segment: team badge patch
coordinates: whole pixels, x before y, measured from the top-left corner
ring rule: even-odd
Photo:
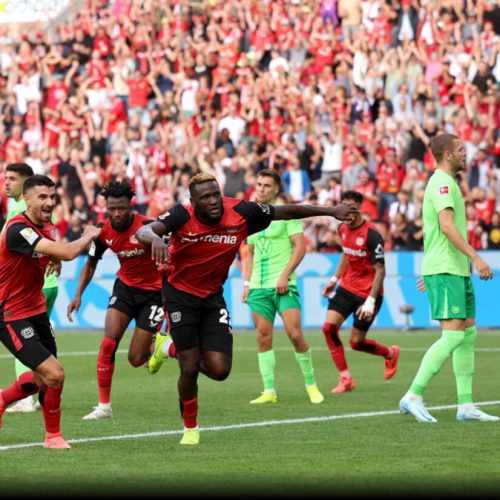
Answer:
[[[364,244],[364,238],[362,237],[357,237],[356,240],[356,245],[360,246]]]
[[[25,339],[28,339],[34,337],[35,333],[33,328],[32,327],[28,327],[23,329],[20,331],[21,336]]]
[[[178,311],[170,314],[170,315],[172,322],[176,323],[180,321],[182,316],[182,315],[180,311]]]
[[[449,194],[449,187],[447,186],[443,186],[439,187],[439,193],[441,196],[445,196]]]
[[[35,242],[38,237],[38,235],[32,228],[26,227],[20,231],[20,233],[26,240],[31,245]]]

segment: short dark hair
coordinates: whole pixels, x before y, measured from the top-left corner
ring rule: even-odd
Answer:
[[[280,187],[281,185],[281,177],[277,171],[272,169],[264,169],[257,172],[257,177],[261,176],[268,177],[272,177],[277,186]]]
[[[352,200],[357,204],[361,205],[364,199],[363,194],[357,191],[352,190],[348,190],[341,193],[341,201],[348,200]]]
[[[432,139],[430,146],[432,152],[436,162],[439,163],[443,158],[445,151],[453,152],[454,142],[459,139],[456,135],[447,133],[443,133],[438,135]]]
[[[12,163],[6,166],[6,172],[14,172],[18,174],[23,177],[30,177],[34,175],[34,174],[33,170],[31,166],[25,163]]]
[[[30,190],[37,186],[55,187],[55,182],[50,178],[48,176],[36,174],[29,177],[24,181],[23,188],[23,194],[26,194]]]
[[[118,198],[125,197],[130,200],[136,195],[132,187],[128,181],[110,181],[105,185],[100,194],[106,199],[110,198]]]
[[[188,186],[191,197],[194,193],[195,186],[208,182],[214,182],[218,184],[217,179],[212,175],[204,172],[200,172],[192,177],[189,182]]]

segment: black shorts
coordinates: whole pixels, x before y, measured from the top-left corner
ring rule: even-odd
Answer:
[[[157,332],[161,327],[164,317],[164,313],[161,300],[161,291],[145,290],[128,286],[118,278],[114,284],[112,295],[109,300],[108,308],[116,309],[126,314],[135,320],[138,328],[151,332]]]
[[[332,310],[341,314],[344,318],[348,318],[350,314],[354,314],[353,323],[353,327],[363,332],[367,332],[372,324],[383,302],[383,296],[379,295],[376,299],[374,313],[370,319],[360,319],[355,314],[358,308],[365,303],[365,298],[359,296],[339,286],[334,295],[329,301],[328,306],[328,310]]]
[[[164,309],[166,313],[171,335],[178,352],[198,346],[202,352],[209,351],[220,352],[232,356],[233,339],[229,313],[222,293],[203,298],[178,290],[167,282],[164,277],[162,292]]]
[[[11,353],[23,364],[33,370],[52,355],[57,357],[57,350],[53,330],[46,312],[41,314],[23,319],[5,322],[3,315],[3,305],[0,309],[0,340]]]

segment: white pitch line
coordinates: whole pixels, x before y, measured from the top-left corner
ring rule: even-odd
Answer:
[[[285,425],[322,422],[346,419],[362,418],[392,415],[402,413],[398,410],[388,410],[384,411],[356,413],[318,417],[301,418],[282,420],[274,420],[218,426],[200,427],[200,431],[206,432],[211,431],[220,431],[249,428],[253,428],[280,425]],[[167,431],[161,431],[145,433],[115,435],[98,437],[71,439],[67,440],[68,443],[83,443],[107,441],[115,441],[129,439],[137,439],[155,437],[178,435],[183,432],[180,430],[169,430]],[[0,452],[9,450],[29,448],[43,446],[41,442],[34,442],[0,446]],[[428,410],[436,411],[452,409],[456,408],[456,405],[443,405],[439,406],[428,407]],[[476,406],[481,406],[500,405],[500,400],[491,401],[475,403]]]

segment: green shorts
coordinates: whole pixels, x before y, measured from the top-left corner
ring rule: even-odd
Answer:
[[[273,323],[277,312],[280,314],[284,311],[290,309],[301,309],[300,297],[296,286],[289,286],[289,291],[285,294],[278,294],[276,288],[250,289],[247,302],[252,312],[256,313]]]
[[[54,286],[56,287],[43,288],[42,291],[44,295],[46,300],[47,310],[47,314],[50,318],[58,293],[58,286]]]
[[[437,320],[475,318],[476,312],[474,286],[471,278],[457,275],[447,274],[437,274],[433,275],[424,276],[424,282],[430,303],[432,319]]]

